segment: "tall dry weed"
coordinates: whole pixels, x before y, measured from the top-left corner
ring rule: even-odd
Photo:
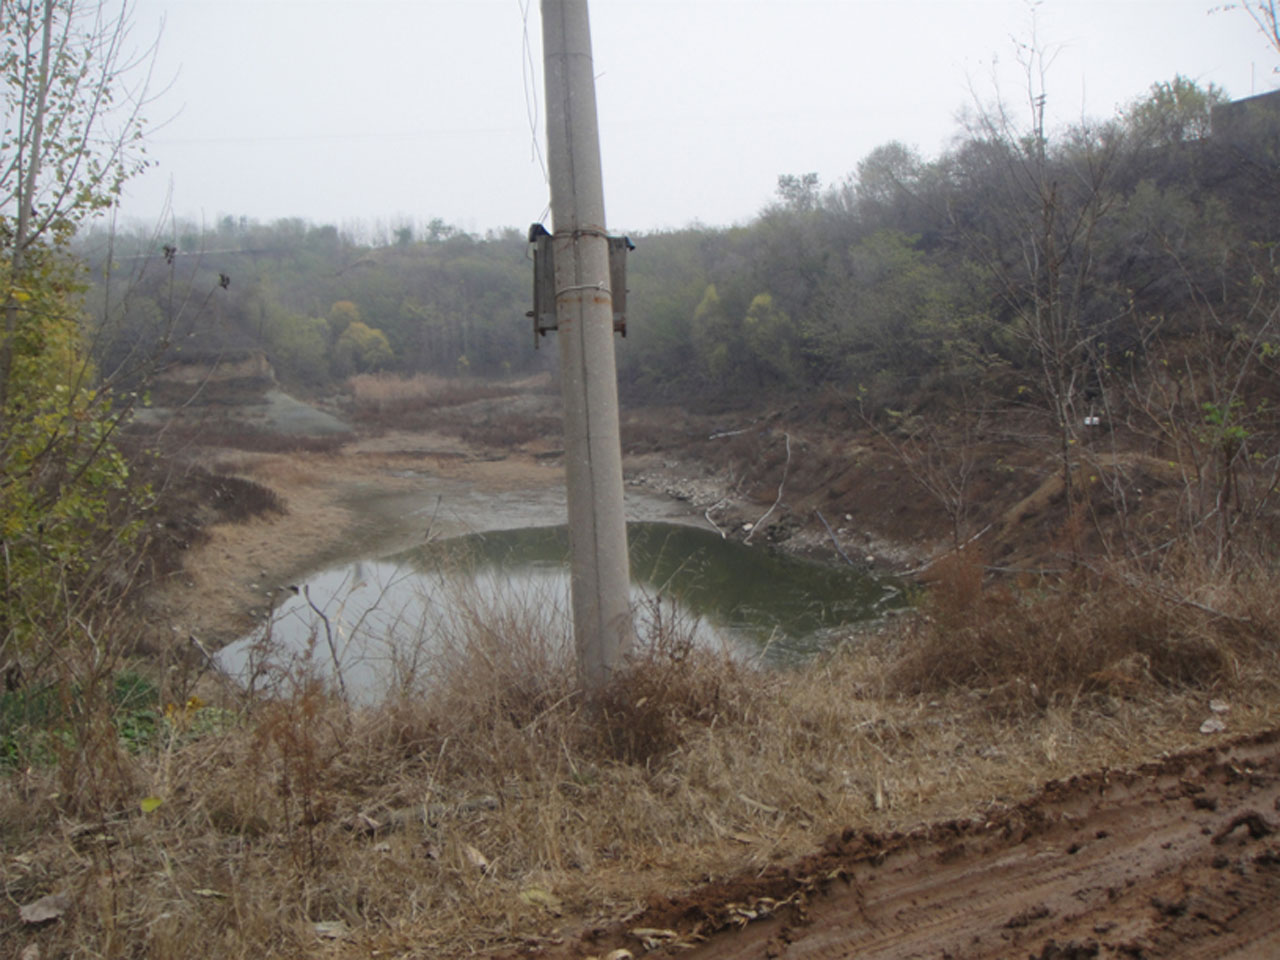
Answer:
[[[718,724],[748,724],[755,718],[763,719],[762,698],[766,687],[762,675],[721,651],[709,650],[695,645],[691,632],[656,633],[612,677],[591,703],[593,723],[586,725],[581,749],[606,761],[650,766],[687,747],[692,738]]]

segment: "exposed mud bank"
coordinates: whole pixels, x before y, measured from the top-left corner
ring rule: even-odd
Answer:
[[[866,564],[896,573],[921,567],[947,547],[925,536],[895,539],[864,524],[852,513],[845,513],[839,505],[824,511],[795,505],[796,493],[764,503],[744,492],[729,472],[711,463],[653,455],[627,457],[625,470],[628,489],[642,490],[688,504],[689,509],[725,537],[836,563]]]
[[[354,441],[335,453],[250,453],[214,449],[201,454],[211,468],[246,476],[275,490],[285,501],[288,514],[236,524],[218,524],[208,530],[208,539],[188,552],[183,570],[151,595],[152,619],[180,638],[195,636],[212,649],[246,633],[266,618],[280,593],[307,575],[332,564],[388,555],[433,540],[492,530],[562,524],[567,513],[561,460],[522,451],[500,456],[480,451],[447,436],[397,432]],[[707,525],[705,519],[686,502],[640,487],[630,487],[625,498],[628,519]]]
[[[949,515],[942,498],[928,493],[921,469],[904,461],[883,438],[842,428],[843,420],[816,407],[806,412],[710,415],[665,408],[623,410],[622,429],[629,520],[671,520],[707,526],[739,542],[900,574],[922,574],[958,542],[974,545],[986,561],[1004,570],[1051,567],[1062,521],[1054,467],[1011,430],[983,441],[966,482],[963,510]],[[325,565],[392,553],[434,538],[487,530],[563,522],[565,515],[562,438],[557,429],[558,400],[550,394],[534,392],[481,400],[433,411],[430,430],[386,430],[373,436],[354,431],[337,452],[248,453],[211,449],[203,452],[207,465],[261,482],[283,496],[290,511],[285,517],[214,528],[209,542],[190,552],[184,573],[156,597],[158,618],[179,637],[190,633],[216,645],[243,634],[267,615],[277,591]],[[334,414],[293,401],[283,407],[290,430],[327,429]],[[280,422],[259,423],[257,406],[249,405],[249,427],[283,429]]]

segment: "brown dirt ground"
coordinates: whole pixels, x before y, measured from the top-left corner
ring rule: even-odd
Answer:
[[[444,537],[468,531],[468,519],[446,509],[437,519],[406,524],[404,504],[466,491],[470,494],[545,489],[562,483],[562,472],[557,462],[539,459],[534,452],[518,451],[497,459],[463,445],[454,439],[430,434],[393,432],[352,442],[336,452],[255,453],[212,449],[201,454],[208,466],[252,479],[282,495],[288,512],[239,523],[217,523],[207,529],[207,538],[185,556],[183,570],[150,595],[151,620],[179,636],[195,635],[212,648],[244,634],[267,616],[273,594],[304,574],[330,562],[351,558],[365,548],[388,552],[422,541],[428,533]]]
[[[851,829],[828,839],[822,850],[791,864],[719,882],[681,896],[656,900],[614,928],[589,930],[570,946],[541,955],[545,958],[621,957],[650,950],[702,960],[745,960],[749,958],[896,960],[915,958],[1074,960],[1085,958],[1276,958],[1280,952],[1280,734],[1273,731],[1235,742],[1181,754],[1131,770],[1103,770],[1045,783],[1039,794],[1017,805],[995,806],[970,819],[931,823],[906,833],[878,834]]]

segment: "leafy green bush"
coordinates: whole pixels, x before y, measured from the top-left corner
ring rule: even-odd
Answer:
[[[74,740],[74,719],[86,710],[85,691],[79,687],[67,688],[57,682],[19,687],[0,695],[0,770],[19,769],[33,765],[42,766],[57,762],[59,756]],[[155,743],[164,721],[158,688],[149,678],[128,670],[116,673],[110,680],[107,711],[120,739],[131,749],[142,749]]]

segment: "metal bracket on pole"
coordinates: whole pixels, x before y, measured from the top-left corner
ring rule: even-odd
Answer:
[[[555,288],[555,270],[552,237],[540,224],[535,224],[529,231],[530,242],[533,246],[534,279],[533,308],[525,316],[532,319],[534,348],[539,349],[539,338],[557,329],[556,306],[557,296],[571,291]],[[614,332],[626,337],[626,254],[636,246],[628,237],[607,237],[609,258],[610,288],[606,292],[611,294]]]

